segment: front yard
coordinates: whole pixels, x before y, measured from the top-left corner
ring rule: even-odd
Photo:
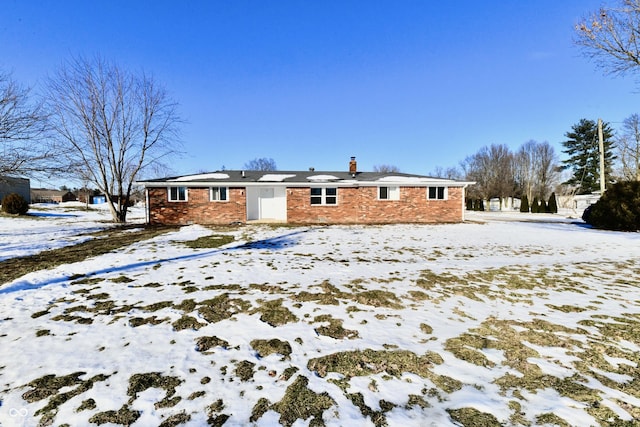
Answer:
[[[71,425],[200,426],[204,425],[429,426],[639,425],[640,421],[640,234],[599,232],[568,221],[544,222],[492,221],[438,226],[425,225],[298,227],[249,226],[211,229],[195,225],[162,233],[126,246],[27,273],[0,284],[0,426]]]

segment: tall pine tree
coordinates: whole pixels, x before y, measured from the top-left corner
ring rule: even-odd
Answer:
[[[577,124],[573,125],[572,130],[565,134],[567,140],[562,143],[565,148],[563,152],[569,157],[563,162],[563,169],[570,169],[572,173],[571,178],[562,184],[576,187],[576,194],[586,194],[599,190],[599,151],[597,122],[583,118]],[[611,170],[614,157],[613,152],[614,145],[613,138],[613,131],[607,123],[603,123],[603,134],[605,165],[605,174],[607,183],[612,183]]]

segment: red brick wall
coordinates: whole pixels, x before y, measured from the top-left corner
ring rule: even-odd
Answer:
[[[448,200],[427,200],[425,187],[400,187],[400,200],[377,200],[377,187],[354,187],[338,188],[338,205],[310,205],[310,187],[287,188],[287,222],[302,224],[325,223],[355,224],[360,223],[450,223],[461,222],[463,217],[463,189],[458,187],[448,187]],[[149,223],[154,224],[189,224],[193,223],[225,225],[234,222],[246,222],[246,192],[244,188],[229,188],[229,202],[210,202],[208,188],[188,188],[188,202],[168,202],[167,188],[149,188]]]
[[[449,187],[447,200],[427,200],[425,187],[400,187],[400,200],[377,200],[377,187],[349,187],[347,188],[338,188],[338,205],[310,205],[310,188],[291,188],[287,190],[287,220],[291,223],[422,223],[461,222],[463,217],[463,188]]]
[[[229,188],[228,201],[209,201],[209,188],[188,188],[188,202],[168,202],[167,188],[149,188],[149,224],[175,224],[184,225],[192,223],[218,225],[224,225],[236,222],[246,222],[246,192],[244,188]]]

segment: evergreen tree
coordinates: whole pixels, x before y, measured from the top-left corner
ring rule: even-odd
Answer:
[[[553,191],[548,202],[548,209],[549,213],[553,213],[554,214],[558,212],[558,208],[555,194]]]
[[[562,151],[569,157],[563,162],[563,169],[569,169],[573,172],[571,178],[562,184],[577,187],[577,194],[585,194],[600,190],[599,177],[599,149],[597,123],[587,119],[581,119],[577,124],[573,125],[572,130],[564,135],[569,139],[561,143],[566,149]],[[613,131],[607,123],[603,123],[603,134],[605,165],[605,174],[608,183],[612,182],[611,171],[612,163],[615,158],[613,154]]]
[[[528,213],[529,211],[529,205],[527,196],[526,194],[522,196],[520,207],[520,212],[524,213]]]
[[[538,213],[539,211],[539,201],[536,195],[533,200],[531,204],[530,209],[531,213]]]
[[[538,213],[548,213],[548,207],[544,199],[542,197],[540,200],[540,204],[538,209]]]

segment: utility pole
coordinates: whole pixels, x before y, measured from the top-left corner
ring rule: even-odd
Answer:
[[[600,180],[600,192],[602,196],[605,191],[606,187],[605,174],[604,149],[602,121],[599,117],[597,125],[598,127],[599,152],[599,158]]]

